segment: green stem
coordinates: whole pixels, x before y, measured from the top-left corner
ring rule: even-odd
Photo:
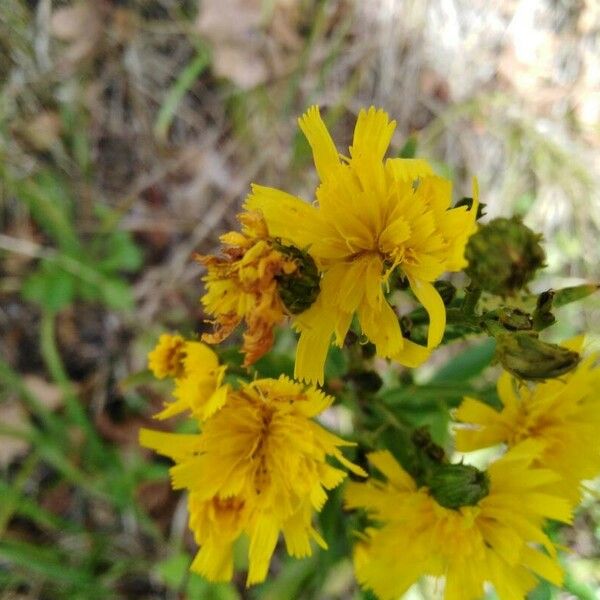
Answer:
[[[43,359],[50,375],[62,390],[66,409],[66,413],[70,421],[79,427],[86,435],[86,439],[97,456],[102,453],[101,441],[86,414],[74,390],[61,358],[56,343],[55,312],[46,309],[42,314],[40,330],[40,348]]]
[[[0,538],[3,537],[6,527],[18,506],[19,500],[23,490],[27,482],[34,470],[38,462],[39,458],[36,453],[31,453],[25,460],[10,487],[8,493],[4,498],[3,503],[0,507]]]
[[[475,316],[475,309],[483,291],[480,288],[469,286],[466,290],[461,309],[464,314],[468,316]]]

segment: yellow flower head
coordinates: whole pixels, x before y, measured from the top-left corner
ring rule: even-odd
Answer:
[[[339,485],[345,476],[345,472],[330,465],[326,458],[331,455],[341,464],[359,474],[365,473],[343,457],[340,447],[352,445],[322,428],[312,419],[330,405],[333,399],[317,389],[294,382],[282,376],[278,380],[268,379],[257,380],[229,393],[225,405],[202,424],[202,432],[197,435],[172,434],[142,430],[140,437],[141,444],[173,458],[176,464],[171,470],[173,487],[190,491],[191,525],[202,547],[192,567],[211,580],[229,580],[232,573],[232,544],[242,532],[250,537],[248,585],[263,582],[281,530],[289,554],[300,558],[311,554],[310,539],[325,547],[324,542],[312,526],[313,510],[322,510],[328,491]]]
[[[300,332],[296,364],[296,378],[322,383],[324,363],[333,334],[338,345],[342,344],[354,314],[358,314],[362,331],[376,346],[379,356],[388,357],[408,366],[416,366],[427,358],[429,350],[440,343],[445,327],[445,309],[441,298],[431,282],[447,271],[456,271],[465,267],[464,250],[470,234],[474,232],[477,207],[477,188],[474,183],[474,203],[469,211],[465,206],[451,208],[451,181],[435,176],[427,161],[395,158],[383,160],[396,126],[386,113],[372,107],[359,113],[349,158],[340,156],[321,118],[317,107],[311,107],[298,122],[312,149],[315,163],[321,182],[316,192],[316,206],[281,191],[255,185],[246,202],[246,209],[262,213],[271,235],[309,252],[324,272],[318,301],[295,319],[295,326]],[[399,269],[430,316],[427,349],[403,338],[397,316],[384,296],[387,280],[394,269]]]
[[[220,238],[224,247],[222,256],[197,256],[197,260],[207,267],[207,274],[203,277],[207,290],[201,300],[207,313],[214,319],[215,331],[202,337],[204,341],[214,344],[225,340],[242,321],[246,322],[247,329],[243,337],[243,351],[245,355],[245,366],[252,364],[267,352],[273,344],[273,327],[285,319],[286,310],[277,290],[277,277],[283,274],[290,274],[296,270],[296,263],[274,248],[265,223],[259,213],[247,212],[238,216],[243,231],[226,233]]]
[[[175,334],[171,334],[165,333],[160,336],[157,345],[148,355],[148,366],[156,378],[161,379],[168,377],[177,377],[183,374],[183,361],[185,354],[185,341],[182,336]]]
[[[154,350],[149,353],[149,367],[156,377],[161,379],[168,376],[175,378],[174,402],[167,403],[164,409],[154,416],[158,419],[167,419],[188,410],[199,419],[204,420],[222,406],[226,400],[228,386],[221,385],[226,370],[226,366],[220,366],[217,355],[206,345],[200,342],[187,341],[181,335],[162,334]]]
[[[598,395],[600,376],[599,354],[595,354],[582,361],[576,368],[558,379],[551,379],[533,386],[526,385],[505,372],[499,378],[497,386],[499,396],[503,404],[502,410],[498,411],[472,398],[465,398],[455,414],[456,420],[460,422],[456,430],[456,446],[459,451],[469,451],[504,443],[511,447],[530,439],[537,440],[540,451],[538,463],[561,474],[563,478],[557,489],[575,503],[580,499],[580,481],[596,477],[600,472],[600,453],[597,442],[600,437],[600,399]],[[563,344],[566,348],[579,352],[583,344],[583,336]]]
[[[380,526],[368,528],[355,550],[354,562],[358,580],[383,600],[396,600],[423,575],[445,577],[445,600],[480,600],[484,595],[484,582],[491,582],[501,600],[524,600],[526,593],[536,585],[538,575],[559,586],[562,580],[562,572],[557,560],[555,547],[543,531],[544,520],[548,518],[566,522],[570,521],[570,506],[567,500],[542,491],[544,486],[559,477],[550,470],[532,467],[532,448],[528,446],[512,450],[488,467],[489,493],[474,506],[463,506],[456,510],[443,507],[429,494],[427,488],[418,489],[414,481],[400,466],[388,451],[377,452],[369,456],[370,461],[386,478],[385,482],[371,479],[366,483],[350,483],[345,493],[348,508],[364,508]]]

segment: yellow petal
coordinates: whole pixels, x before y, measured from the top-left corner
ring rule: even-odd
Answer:
[[[312,554],[312,550],[310,544],[310,537],[311,530],[310,521],[311,511],[307,512],[303,508],[299,510],[283,524],[282,530],[288,554],[296,558],[303,558]]]
[[[423,159],[410,159],[395,158],[386,160],[386,169],[395,181],[406,181],[411,182],[421,177],[425,177],[433,174],[433,170],[427,161]]]
[[[313,206],[292,195],[277,189],[253,184],[251,193],[246,199],[244,206],[245,210],[260,212],[266,221],[270,236],[281,238],[303,249],[308,247],[319,237],[319,233],[316,229],[320,220],[318,212]]]
[[[249,551],[249,566],[246,583],[247,586],[262,582],[266,577],[271,559],[278,539],[279,529],[274,520],[266,514],[262,513],[258,519],[251,536]]]
[[[371,106],[368,110],[362,109],[360,110],[355,127],[352,146],[350,148],[350,154],[352,158],[356,158],[362,155],[366,155],[375,160],[382,160],[388,148],[396,126],[396,121],[390,121],[388,114],[384,111]]]
[[[204,420],[207,419],[224,406],[227,400],[227,396],[229,391],[229,386],[221,386],[217,388],[207,401],[202,411]]]
[[[154,450],[163,455],[178,460],[193,455],[197,449],[201,440],[201,436],[197,434],[188,434],[170,433],[141,428],[139,432],[139,442],[141,446]]]
[[[564,578],[564,573],[556,558],[552,558],[528,546],[523,546],[521,560],[524,565],[540,576],[557,586],[561,588]]]
[[[404,470],[389,451],[383,450],[384,451],[373,452],[368,455],[369,462],[379,470],[396,488],[408,491],[416,491],[416,486],[414,480]]]
[[[409,277],[410,287],[417,298],[429,315],[428,341],[427,346],[430,349],[437,347],[441,341],[445,330],[446,320],[446,312],[444,304],[440,295],[433,285],[429,282]]]
[[[466,423],[481,425],[488,425],[498,422],[500,418],[500,413],[489,406],[478,400],[469,397],[465,397],[455,413],[456,420]]]
[[[305,329],[301,331],[300,337],[297,345],[294,378],[310,383],[322,384],[324,380],[324,366],[328,351],[334,331],[335,324],[330,316],[328,320],[328,315],[324,314],[323,326],[317,329]]]
[[[340,164],[339,155],[331,136],[320,115],[319,106],[312,106],[306,112],[298,121],[299,126],[311,147],[317,172],[322,182],[325,181],[331,173],[335,171]]]
[[[515,392],[515,382],[512,376],[507,372],[503,372],[500,376],[497,382],[497,387],[498,395],[505,408],[515,410],[521,402]]]
[[[403,339],[397,315],[385,299],[383,299],[378,307],[374,307],[364,302],[360,305],[358,314],[362,331],[367,337],[376,347],[377,355],[383,357],[388,357],[395,356],[403,347]]]
[[[408,339],[404,339],[402,348],[392,356],[390,358],[402,365],[411,368],[416,368],[425,362],[429,357],[431,353],[429,349],[414,342]]]
[[[231,581],[233,574],[233,549],[231,541],[221,542],[211,537],[211,541],[203,544],[190,566],[190,570],[201,575],[211,582],[218,582]]]

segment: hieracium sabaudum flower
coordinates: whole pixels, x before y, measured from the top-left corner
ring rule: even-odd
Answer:
[[[600,470],[600,449],[597,442],[600,437],[600,353],[594,353],[583,360],[576,368],[557,379],[551,379],[531,386],[504,372],[498,380],[497,389],[503,408],[499,411],[473,398],[465,398],[455,414],[458,424],[455,431],[456,449],[466,452],[503,443],[512,448],[529,440],[536,440],[538,449],[537,464],[557,471],[563,479],[553,485],[558,492],[576,503],[580,500],[582,481],[596,477]],[[581,336],[562,344],[569,350],[580,352],[585,338]]]
[[[384,111],[372,107],[359,113],[348,157],[340,155],[316,107],[312,107],[299,119],[299,124],[311,147],[320,182],[316,192],[316,202],[311,204],[280,190],[255,185],[245,204],[245,209],[263,215],[270,236],[309,253],[322,272],[320,292],[312,305],[294,318],[293,325],[301,333],[297,349],[295,374],[298,379],[322,383],[325,359],[333,336],[336,344],[341,345],[356,314],[363,334],[376,346],[377,354],[415,367],[426,359],[430,350],[440,344],[445,328],[445,306],[432,283],[444,272],[460,270],[466,266],[464,251],[467,240],[474,231],[477,208],[477,187],[474,182],[474,201],[470,209],[465,206],[452,208],[452,187],[450,181],[435,175],[427,161],[414,159],[384,158],[396,126]],[[408,282],[416,297],[429,313],[430,321],[426,348],[403,337],[397,315],[385,296],[389,279],[393,272],[399,272]]]
[[[210,347],[200,342],[186,340],[178,334],[162,334],[155,348],[148,354],[148,367],[157,379],[172,378],[175,383],[174,396],[175,400],[166,404],[164,409],[154,416],[158,419],[166,419],[185,412],[189,412],[200,420],[206,419],[224,404],[229,387],[221,384],[227,367],[220,365],[217,356]]]
[[[278,379],[261,379],[248,383],[241,382],[237,388],[230,386],[222,393],[207,387],[205,403],[198,403],[198,390],[191,388],[189,399],[183,393],[178,401],[187,400],[188,407],[206,406],[215,395],[224,400],[210,414],[191,412],[198,418],[200,434],[169,433],[144,429],[140,433],[140,444],[171,458],[176,464],[171,470],[173,488],[187,490],[191,529],[200,548],[191,568],[212,581],[229,581],[233,574],[233,545],[243,534],[249,538],[247,585],[264,581],[279,536],[282,532],[289,555],[303,557],[312,554],[311,539],[324,548],[327,544],[312,525],[314,512],[322,509],[327,497],[327,491],[337,487],[346,476],[346,471],[330,464],[329,459],[335,459],[339,464],[360,475],[366,474],[342,455],[341,448],[352,445],[326,430],[313,419],[332,404],[333,398],[318,390],[282,376]],[[173,346],[162,338],[159,349]],[[152,364],[157,360],[156,350],[151,357]]]
[[[364,508],[374,523],[364,532],[355,547],[354,560],[356,577],[363,586],[374,591],[380,600],[397,600],[423,575],[445,578],[445,600],[481,600],[484,596],[484,583],[490,582],[501,600],[522,600],[541,577],[557,585],[561,584],[563,575],[557,558],[555,546],[542,529],[547,518],[570,522],[570,505],[567,500],[547,491],[546,487],[559,479],[559,475],[548,469],[534,466],[535,454],[534,441],[510,451],[488,467],[486,475],[490,488],[476,500],[454,508],[442,506],[427,487],[418,485],[387,450],[370,454],[369,461],[386,479],[371,478],[367,483],[349,483],[346,490],[346,506],[351,509]]]

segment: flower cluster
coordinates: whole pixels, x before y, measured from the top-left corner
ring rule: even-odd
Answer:
[[[312,525],[313,512],[321,510],[327,498],[327,491],[337,487],[346,476],[346,472],[328,463],[328,456],[358,475],[365,473],[344,457],[340,448],[352,445],[326,430],[313,420],[332,403],[333,398],[313,387],[308,387],[282,376],[278,379],[261,379],[248,383],[242,382],[236,387],[221,384],[224,367],[220,367],[213,352],[201,342],[186,342],[179,336],[163,335],[149,358],[150,366],[156,374],[177,374],[175,393],[177,400],[156,416],[162,418],[187,410],[202,424],[199,434],[179,434],[143,429],[140,434],[140,444],[171,458],[176,465],[171,469],[173,488],[189,490],[190,525],[200,549],[191,568],[213,581],[230,580],[233,574],[233,544],[243,533],[250,538],[247,585],[264,581],[279,535],[282,531],[288,552],[292,556],[303,557],[311,554],[311,539],[326,548],[326,543]]]
[[[236,245],[233,264],[209,256],[202,259],[208,266],[208,290],[202,301],[211,314],[219,314],[218,322],[226,336],[245,314],[249,327],[246,351],[250,350],[257,327],[251,324],[265,314],[267,306],[275,306],[263,320],[270,330],[284,316],[274,290],[273,278],[263,264],[271,254],[257,248],[255,240],[259,236],[264,247],[273,247],[266,239],[277,240],[309,254],[321,272],[320,291],[310,306],[293,318],[293,327],[301,333],[297,350],[295,376],[300,380],[323,383],[323,367],[332,338],[341,346],[356,314],[364,336],[376,346],[377,354],[411,367],[421,364],[441,341],[445,326],[445,306],[432,282],[445,272],[460,270],[466,266],[464,251],[470,235],[474,232],[478,204],[477,184],[473,184],[474,201],[469,210],[465,205],[452,208],[452,182],[435,175],[427,161],[415,159],[384,158],[395,128],[385,112],[372,108],[359,112],[349,158],[339,154],[317,108],[312,106],[298,122],[312,149],[315,163],[321,182],[316,191],[316,204],[312,205],[281,190],[254,185],[244,205],[249,214],[262,216],[260,235],[228,234],[223,240],[225,244]],[[426,347],[403,337],[398,317],[386,297],[390,278],[394,272],[406,280],[417,299],[429,313],[430,323]],[[260,336],[260,351],[265,351],[271,342],[271,334]],[[251,301],[245,279],[251,281]],[[276,267],[284,272],[287,267],[282,263]],[[218,333],[215,342],[224,337]]]
[[[140,443],[172,459],[172,487],[187,490],[191,529],[200,548],[190,568],[212,581],[230,581],[234,572],[234,546],[241,537],[249,538],[247,586],[264,581],[280,534],[291,557],[310,556],[313,542],[327,548],[312,519],[350,470],[358,478],[346,486],[344,500],[347,511],[363,511],[367,526],[355,532],[354,564],[358,582],[384,600],[398,599],[423,575],[444,579],[445,600],[480,600],[490,584],[501,600],[523,600],[542,578],[558,586],[564,581],[556,542],[545,530],[549,520],[568,524],[582,495],[582,482],[600,473],[599,353],[582,359],[583,336],[561,345],[545,342],[539,334],[556,321],[553,309],[593,293],[598,287],[591,284],[533,295],[526,287],[546,260],[540,237],[518,218],[493,220],[481,226],[477,181],[473,180],[472,196],[453,203],[451,182],[435,174],[428,161],[411,158],[385,158],[396,125],[384,111],[373,108],[359,112],[348,156],[339,153],[316,107],[309,108],[298,123],[312,150],[319,181],[312,204],[277,189],[254,185],[238,218],[242,229],[221,235],[222,253],[195,257],[206,267],[202,304],[214,328],[198,342],[165,333],[149,356],[149,368],[157,378],[174,380],[173,398],[155,418],[164,419],[186,413],[200,432],[183,434],[142,429]],[[485,469],[455,461],[403,412],[402,402],[388,405],[377,390],[395,379],[400,393],[406,380],[389,373],[386,382],[368,360],[368,352],[410,368],[420,366],[441,343],[479,333],[495,339],[495,359],[506,370],[497,382],[501,409],[467,396],[454,412],[453,445],[461,453],[503,444]],[[335,400],[315,385],[324,383],[325,363],[331,344],[347,348],[348,369],[329,389],[349,388],[339,395],[356,414],[355,433],[371,475],[344,457],[342,447],[355,445],[328,431],[315,420]],[[272,348],[275,328],[288,320],[298,333],[294,379],[262,379],[258,360]],[[235,383],[209,345],[223,342],[244,322],[242,377]],[[471,279],[462,292],[440,275],[463,270]],[[401,290],[412,294],[415,308],[401,315],[396,300]],[[357,340],[371,343],[363,349],[353,346]]]

